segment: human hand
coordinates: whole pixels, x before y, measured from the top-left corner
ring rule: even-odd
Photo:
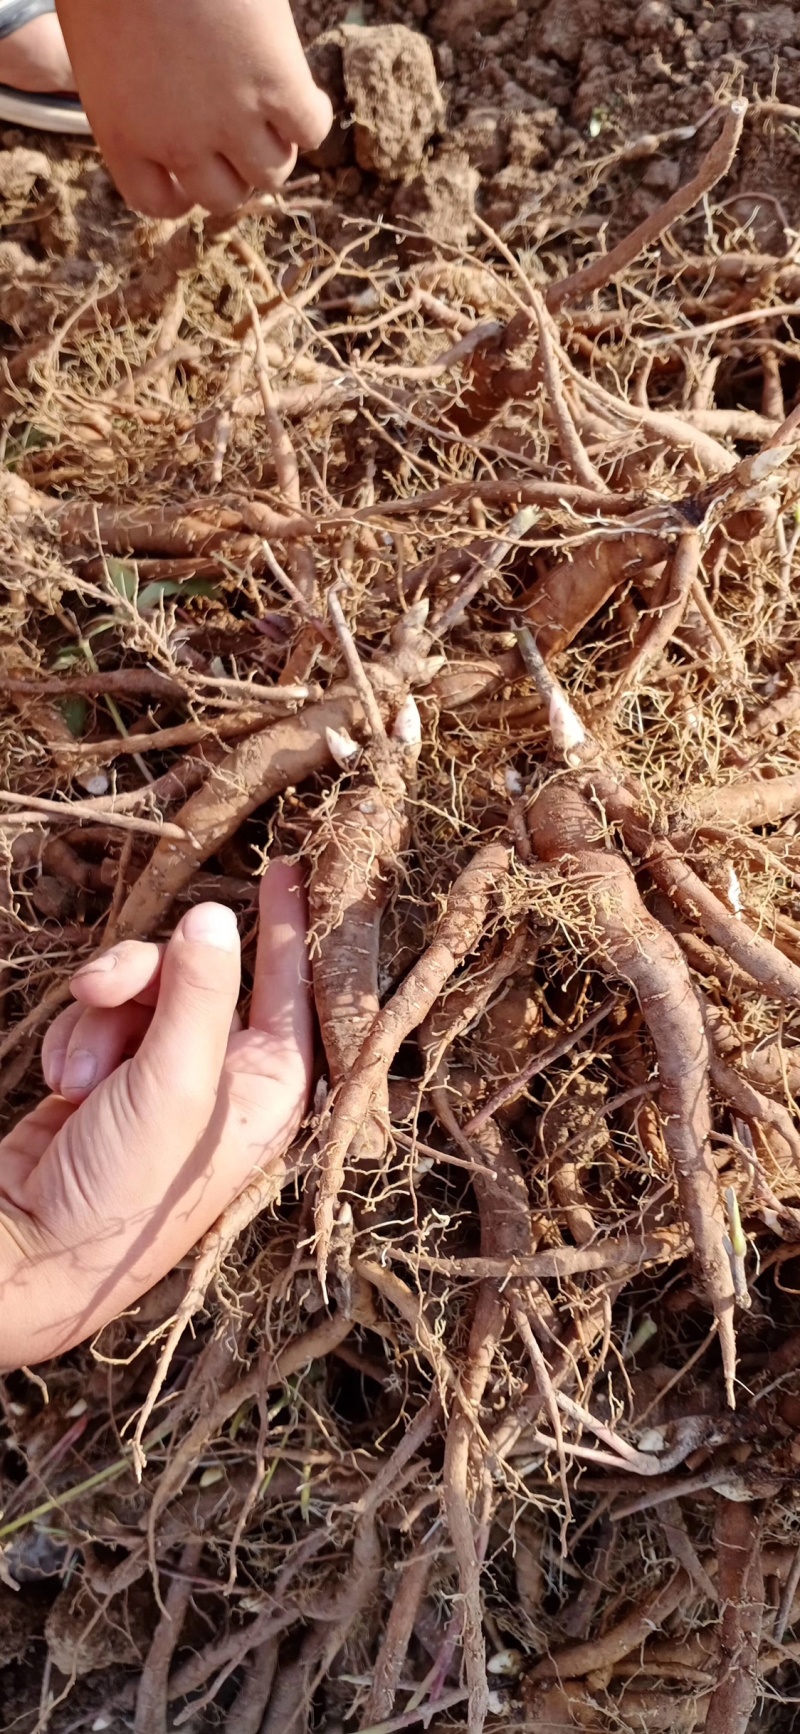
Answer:
[[[312,149],[322,143],[332,123],[331,103],[313,80],[286,0],[143,0],[57,0],[57,10],[80,96],[99,145],[121,194],[134,209],[155,217],[179,217],[196,204],[223,216],[243,203],[252,189],[277,189],[293,169],[298,149]]]
[[[166,948],[130,940],[97,957],[72,979],[75,1004],[59,1016],[45,1037],[42,1064],[51,1094],[0,1143],[0,1368],[29,1365],[66,1350],[130,1306],[189,1250],[255,1171],[278,1163],[299,1125],[308,1095],[313,1049],[312,1013],[306,978],[306,911],[301,881],[295,869],[276,861],[261,884],[259,939],[248,1029],[242,1030],[236,1011],[240,982],[240,942],[232,911],[216,903],[198,904],[183,917]]]

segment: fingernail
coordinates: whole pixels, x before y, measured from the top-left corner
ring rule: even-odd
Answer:
[[[68,1056],[60,1081],[61,1090],[82,1091],[91,1088],[97,1073],[97,1059],[89,1050],[79,1050]]]
[[[206,945],[231,953],[238,948],[238,929],[235,914],[230,908],[216,903],[203,903],[192,908],[183,919],[182,929],[184,938],[189,941]]]
[[[101,954],[90,960],[78,970],[74,974],[72,979],[95,973],[109,973],[116,967],[118,960],[118,953],[114,950],[110,950]]]

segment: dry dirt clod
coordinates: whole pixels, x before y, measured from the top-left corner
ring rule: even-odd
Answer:
[[[126,1633],[118,1628],[116,1621],[109,1621],[107,1612],[89,1591],[66,1586],[61,1592],[49,1612],[45,1628],[49,1656],[54,1666],[67,1678],[104,1670],[120,1662],[134,1663],[139,1655],[137,1639],[132,1630]],[[140,1631],[146,1631],[146,1597],[135,1611],[145,1617],[136,1621]]]
[[[352,123],[356,161],[361,169],[372,171],[387,181],[399,180],[418,169],[432,136],[443,127],[445,107],[438,83],[431,46],[423,36],[401,24],[376,27],[343,24],[327,37],[340,46],[345,106]]]
[[[462,251],[475,231],[475,203],[481,178],[464,155],[448,151],[423,164],[418,173],[402,184],[393,198],[391,212],[403,231],[407,225],[412,232],[409,237],[403,236],[404,251],[410,258],[419,255],[430,256],[433,242],[437,246],[443,242],[458,252]],[[427,245],[414,239],[416,229],[427,239]]]

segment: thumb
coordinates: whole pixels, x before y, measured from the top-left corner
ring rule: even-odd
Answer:
[[[146,1114],[154,1099],[162,1110],[165,1101],[187,1112],[196,1129],[208,1122],[217,1094],[240,987],[241,972],[240,945],[235,915],[224,905],[209,902],[197,905],[182,918],[164,952],[158,997],[152,1021],[130,1066],[129,1087],[132,1100]]]

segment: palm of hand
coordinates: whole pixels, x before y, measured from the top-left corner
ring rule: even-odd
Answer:
[[[0,1143],[0,1364],[11,1366],[42,1359],[79,1341],[137,1299],[193,1245],[254,1171],[279,1161],[299,1123],[307,1096],[312,1050],[311,1011],[304,983],[304,908],[297,874],[277,862],[263,881],[259,943],[248,1029],[240,1029],[235,1009],[240,983],[238,936],[231,913],[217,905],[200,905],[183,919],[162,956],[158,947],[131,941],[95,960],[72,984],[78,1003],[56,1019],[46,1039],[42,1062],[46,1079],[54,1091]]]

